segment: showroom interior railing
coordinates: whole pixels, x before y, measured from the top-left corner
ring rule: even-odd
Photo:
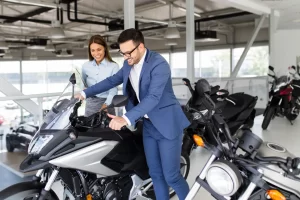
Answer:
[[[227,88],[230,93],[243,92],[254,96],[258,96],[258,100],[256,106],[258,108],[263,108],[266,106],[268,99],[268,92],[269,88],[268,83],[268,77],[262,76],[257,77],[229,78],[207,78],[207,79],[211,85],[220,85],[223,89],[227,83]],[[11,120],[16,118],[12,112],[8,112],[12,110],[13,108],[6,107],[6,104],[3,102],[10,102],[16,100],[32,99],[38,106],[41,114],[43,109],[50,109],[57,99],[57,97],[61,95],[61,93],[45,93],[43,94],[37,94],[18,96],[0,97],[0,111],[3,110],[0,114],[4,117],[7,124]],[[189,92],[186,87],[183,83],[181,79],[173,78],[172,81],[175,94],[181,104],[184,105],[189,97]],[[35,120],[35,124],[42,120],[42,116],[34,116],[27,112],[23,110],[19,115],[20,120],[24,121],[24,119],[28,117],[28,120]],[[117,114],[121,115],[124,111],[123,107],[117,110]],[[122,90],[123,89],[119,88],[119,94],[122,94]],[[65,95],[71,95],[69,92]],[[6,113],[10,116],[5,116],[5,113]],[[198,78],[194,79],[198,81]],[[6,112],[5,109],[9,110]],[[14,105],[18,106],[17,104]]]

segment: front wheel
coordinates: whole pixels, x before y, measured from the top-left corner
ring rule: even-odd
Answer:
[[[3,200],[34,200],[40,193],[45,185],[38,182],[32,181],[26,181],[28,182],[24,182],[18,183],[9,187],[5,189],[0,192],[0,199]],[[45,200],[59,200],[59,199],[55,193],[51,190],[46,197]]]
[[[10,139],[7,138],[6,141],[6,147],[8,152],[13,152],[15,148],[10,140]]]
[[[185,180],[187,179],[189,173],[190,167],[190,161],[189,157],[186,153],[182,152],[180,160],[180,169],[181,173]],[[153,186],[152,185],[146,193],[147,197],[151,198],[152,200],[156,200],[156,199]],[[175,191],[171,188],[169,188],[169,192],[170,198],[176,195]],[[152,184],[152,183],[153,182],[149,183]]]
[[[265,130],[266,130],[269,125],[271,120],[273,117],[275,113],[275,109],[274,107],[270,107],[266,110],[262,125],[262,129]]]

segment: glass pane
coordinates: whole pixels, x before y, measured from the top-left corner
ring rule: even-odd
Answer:
[[[269,53],[268,46],[259,46],[257,47],[251,47],[238,73],[238,77],[248,77],[259,76],[263,76],[267,75],[269,62]],[[233,51],[233,68],[235,67],[238,61],[244,50],[244,48],[235,48]]]
[[[21,114],[20,109],[18,104],[17,104],[13,101],[0,101],[0,132],[4,129],[8,129],[11,123],[16,117],[20,117]],[[18,61],[1,61],[0,64],[0,77],[3,78],[13,85],[13,86],[19,90],[20,90],[20,62]],[[0,92],[0,97],[2,97],[7,96]]]
[[[172,77],[186,77],[187,75],[187,56],[186,52],[176,52],[171,54],[171,69]]]
[[[164,57],[167,62],[170,63],[170,54],[168,53],[161,53],[161,56]]]
[[[199,57],[200,65],[200,73],[199,73],[201,77],[229,77],[230,75],[230,49],[217,49],[219,50],[214,50],[200,51]],[[197,73],[195,77],[199,77]]]

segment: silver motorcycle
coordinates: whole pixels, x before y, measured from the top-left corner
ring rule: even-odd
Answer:
[[[84,107],[83,102],[73,98],[65,98],[65,94],[71,92],[73,97],[76,80],[74,73],[70,79],[70,83],[56,103],[46,116],[43,123],[35,135],[30,143],[27,158],[19,165],[22,172],[38,171],[31,181],[16,184],[9,187],[0,192],[0,200],[59,200],[56,194],[52,189],[54,182],[60,182],[62,186],[63,196],[63,200],[130,200],[139,197],[143,197],[147,199],[155,199],[154,191],[152,181],[148,173],[148,169],[145,157],[143,145],[141,124],[138,124],[136,131],[131,131],[125,127],[120,131],[115,131],[109,128],[110,119],[104,111],[97,112],[89,117],[79,116],[84,113]],[[186,179],[188,175],[190,165],[188,155],[181,155],[181,172]],[[108,107],[120,107],[126,105],[128,100],[127,96],[117,95],[113,97],[112,104]],[[170,196],[175,196],[175,191],[170,188]]]

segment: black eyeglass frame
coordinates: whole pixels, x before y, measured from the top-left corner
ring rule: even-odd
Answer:
[[[141,43],[139,43],[134,49],[129,52],[124,53],[120,51],[122,50],[119,49],[118,53],[119,52],[121,56],[131,57],[131,53],[132,53],[138,48]]]

